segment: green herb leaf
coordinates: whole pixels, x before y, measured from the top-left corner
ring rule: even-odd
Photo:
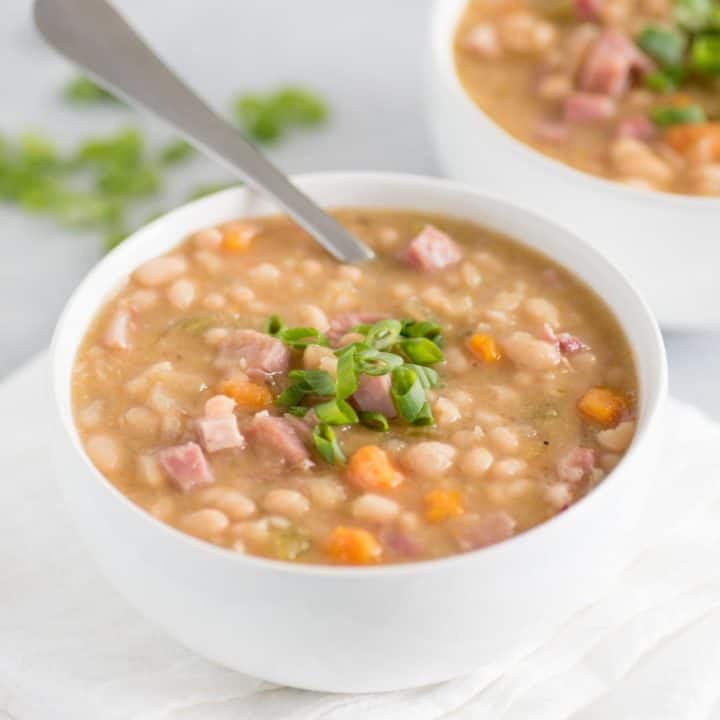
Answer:
[[[639,47],[663,67],[678,67],[682,65],[687,44],[687,38],[683,33],[665,28],[652,26],[648,26],[641,32],[636,41]]]
[[[164,165],[173,165],[183,162],[193,156],[195,152],[195,148],[186,141],[182,139],[178,139],[169,143],[160,150],[159,157],[159,161]]]
[[[414,363],[422,365],[430,365],[441,361],[445,358],[441,349],[432,341],[422,336],[417,338],[409,338],[402,341],[399,344],[400,349],[407,358]]]
[[[391,394],[398,412],[407,422],[412,423],[420,417],[426,403],[426,396],[425,391],[416,373],[407,367],[397,367],[392,373]]]
[[[660,127],[667,127],[680,124],[692,124],[705,122],[706,118],[705,113],[702,107],[697,105],[687,105],[685,106],[676,106],[658,107],[651,110],[650,116],[653,122]]]
[[[389,422],[384,414],[377,412],[370,412],[360,411],[358,415],[360,423],[367,428],[379,432],[387,432],[389,429]]]
[[[331,425],[340,425],[353,424],[358,422],[358,417],[354,409],[344,400],[336,398],[314,406],[314,410],[319,422]]]
[[[318,95],[311,91],[297,87],[286,87],[280,89],[270,96],[268,101],[278,119],[283,123],[287,125],[314,126],[321,124],[327,119],[328,113],[327,105]]]
[[[707,75],[716,75],[720,74],[720,35],[703,34],[694,38],[690,52],[690,63],[693,69],[698,72]]]
[[[121,103],[111,92],[100,86],[86,76],[78,76],[66,85],[63,92],[64,98],[69,102],[79,104]]]
[[[313,430],[312,436],[316,449],[323,459],[330,464],[344,464],[346,460],[345,456],[337,440],[334,432],[330,426],[325,424],[320,423]]]

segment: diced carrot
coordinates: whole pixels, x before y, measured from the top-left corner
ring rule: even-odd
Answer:
[[[349,482],[357,487],[367,490],[385,490],[393,488],[400,484],[403,478],[392,464],[386,452],[376,445],[368,445],[358,448],[350,457],[347,470],[347,477]]]
[[[702,142],[703,151],[709,155],[709,159],[720,159],[720,123],[714,122],[707,123],[691,123],[672,126],[666,130],[664,136],[669,145],[676,151],[684,155],[690,153]]]
[[[334,529],[330,535],[327,546],[328,554],[337,562],[347,564],[369,564],[380,561],[383,549],[373,534],[366,530],[359,528],[352,528],[339,526]]]
[[[439,522],[455,516],[463,514],[464,510],[461,494],[456,491],[438,489],[427,493],[424,498],[425,510],[425,518],[430,522]]]
[[[220,383],[217,389],[219,393],[226,395],[234,399],[239,407],[246,409],[259,410],[266,408],[272,405],[274,400],[271,392],[266,386],[242,380],[225,380]]]
[[[500,360],[502,356],[500,349],[494,339],[488,335],[480,333],[476,333],[471,336],[468,342],[469,348],[473,355],[487,364],[492,364]]]
[[[627,406],[626,400],[621,394],[606,388],[591,388],[585,392],[578,403],[578,409],[586,418],[604,427],[610,427],[617,423]]]
[[[221,245],[222,249],[231,252],[243,252],[247,251],[253,238],[259,233],[259,229],[256,225],[238,222],[225,225],[222,229],[222,238]]]

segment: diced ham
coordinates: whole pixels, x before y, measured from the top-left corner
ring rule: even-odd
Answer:
[[[582,20],[595,21],[600,19],[600,15],[606,0],[574,0],[574,7],[576,16]]]
[[[557,143],[562,143],[567,139],[569,129],[567,125],[563,122],[548,120],[543,120],[538,123],[535,129],[535,134],[538,139],[548,142]]]
[[[387,313],[368,311],[356,312],[344,313],[335,317],[331,320],[328,335],[331,344],[336,345],[342,337],[358,325],[367,324],[373,324],[390,316]]]
[[[234,414],[220,416],[208,416],[200,418],[196,421],[196,427],[201,444],[207,452],[216,452],[224,449],[244,447],[244,439],[238,428],[237,421]]]
[[[579,483],[586,479],[591,475],[595,465],[595,450],[588,448],[576,447],[565,454],[557,463],[556,472],[559,479],[565,482],[574,483]]]
[[[107,327],[104,338],[104,344],[108,347],[115,349],[128,349],[130,346],[129,334],[130,326],[130,314],[128,310],[121,308],[114,314]]]
[[[450,236],[431,225],[426,225],[424,229],[417,235],[401,253],[400,258],[411,266],[423,271],[436,271],[459,262],[463,256],[462,250]]]
[[[639,115],[626,118],[619,123],[616,132],[616,136],[621,138],[628,137],[643,141],[651,140],[656,134],[656,127],[648,117],[643,115]]]
[[[423,554],[424,547],[418,538],[413,537],[406,532],[395,527],[387,527],[380,534],[380,540],[390,551],[402,557],[417,558]]]
[[[390,393],[391,383],[391,378],[389,374],[374,376],[362,374],[358,378],[358,388],[351,398],[356,408],[361,411],[382,413],[388,418],[396,417],[396,410]]]
[[[257,381],[263,381],[274,375],[283,374],[289,370],[291,357],[290,351],[280,339],[249,329],[233,330],[222,341],[219,346],[219,351],[216,363],[218,367],[225,369],[239,369],[245,371],[250,379]]]
[[[184,444],[166,448],[157,454],[157,458],[171,485],[181,492],[187,492],[195,487],[209,485],[214,481],[213,475],[200,446],[194,442],[189,442]]]
[[[610,117],[616,112],[616,103],[612,98],[602,94],[583,92],[575,92],[566,98],[563,108],[563,115],[566,122],[571,123],[578,123],[589,122]]]
[[[318,422],[317,418],[313,410],[309,410],[303,418],[288,414],[283,416],[292,427],[303,443],[310,444],[312,439],[312,431]]]
[[[287,418],[272,416],[266,411],[261,411],[255,415],[245,431],[247,436],[255,443],[264,447],[274,453],[287,464],[295,466],[299,465],[308,467],[312,465],[309,452],[295,427]]]
[[[453,519],[450,523],[450,530],[460,550],[465,552],[485,547],[509,538],[513,535],[516,522],[506,511],[491,511],[481,514],[466,514]]]
[[[617,98],[624,94],[629,86],[632,73],[645,73],[653,67],[652,61],[638,49],[631,39],[618,30],[608,29],[601,34],[590,48],[580,70],[579,86],[583,91],[605,95]]]
[[[566,332],[562,332],[557,335],[557,339],[560,350],[564,355],[570,355],[590,349],[589,346],[576,336]]]

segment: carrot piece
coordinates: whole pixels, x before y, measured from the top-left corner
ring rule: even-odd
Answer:
[[[394,488],[402,482],[403,477],[392,464],[386,452],[376,445],[368,445],[358,448],[350,457],[347,470],[347,477],[349,482],[357,487],[367,490],[385,490]]]
[[[684,155],[693,151],[695,147],[702,143],[706,152],[714,159],[720,159],[720,123],[714,122],[706,123],[692,123],[672,126],[665,131],[665,139],[674,150]]]
[[[234,399],[239,407],[247,409],[260,410],[268,407],[272,405],[274,400],[272,394],[268,388],[262,385],[242,380],[224,380],[218,386],[218,392]]]
[[[578,402],[578,409],[586,418],[604,427],[614,426],[620,418],[627,406],[626,400],[621,394],[606,388],[591,388],[585,392]]]
[[[430,522],[439,522],[464,513],[462,498],[459,492],[455,491],[438,489],[427,493],[424,498],[425,512],[425,518]]]
[[[252,240],[259,232],[259,228],[254,225],[246,223],[232,223],[222,227],[222,236],[221,245],[222,249],[231,252],[246,252],[249,248]]]
[[[382,555],[382,548],[373,534],[366,530],[359,528],[351,528],[339,526],[331,532],[327,546],[327,552],[337,562],[347,564],[368,564],[378,562]]]
[[[491,336],[480,333],[476,333],[471,336],[468,342],[469,348],[473,355],[487,364],[493,364],[501,359],[502,354],[495,340]]]

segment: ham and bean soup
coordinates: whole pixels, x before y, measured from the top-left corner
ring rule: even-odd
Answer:
[[[337,211],[338,219],[377,251],[377,259],[363,266],[339,265],[285,216],[238,221],[200,230],[175,249],[140,266],[100,312],[82,343],[73,372],[74,417],[87,453],[98,469],[126,496],[159,519],[197,537],[234,551],[295,562],[351,564],[396,563],[446,556],[495,544],[554,516],[588,493],[618,462],[634,437],[637,381],[628,344],[604,303],[578,280],[546,258],[469,222],[408,212]]]
[[[641,188],[695,195],[720,195],[720,6],[713,0],[469,0],[455,39],[456,69],[468,95],[496,122],[515,137],[550,156],[583,171]]]

